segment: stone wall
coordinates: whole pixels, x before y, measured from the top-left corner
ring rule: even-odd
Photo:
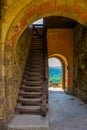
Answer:
[[[74,29],[74,68],[73,66],[74,70],[74,91],[75,95],[86,101],[87,101],[87,27],[84,27],[79,24],[77,24]]]
[[[10,118],[14,114],[15,110],[16,103],[18,95],[19,89],[21,85],[22,78],[24,71],[28,55],[32,36],[29,32],[27,28],[27,31],[26,29],[20,38],[15,48],[13,48],[7,45],[6,48],[6,86],[5,97],[6,95],[5,100],[5,105],[4,109],[5,113],[4,118],[6,120]]]

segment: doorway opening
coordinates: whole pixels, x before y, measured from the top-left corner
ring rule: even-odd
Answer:
[[[62,88],[62,78],[63,74],[62,69],[62,64],[60,60],[57,58],[53,57],[48,59],[49,72],[48,85],[49,89],[56,88],[56,89],[61,88]]]

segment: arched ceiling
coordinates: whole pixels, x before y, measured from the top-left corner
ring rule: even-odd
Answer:
[[[75,20],[80,23],[84,25],[87,25],[87,1],[85,0],[23,0],[7,0],[7,7],[3,18],[2,25],[2,42],[10,45],[13,46],[14,42],[18,41],[17,40],[29,24],[30,24],[34,21],[42,17],[55,16],[63,16]]]

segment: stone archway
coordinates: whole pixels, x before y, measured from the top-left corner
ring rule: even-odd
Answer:
[[[87,25],[87,13],[85,9],[86,2],[84,1],[79,0],[79,2],[73,1],[69,2],[68,0],[60,1],[52,0],[54,1],[46,0],[47,1],[42,0],[41,2],[37,0],[37,2],[33,1],[27,1],[27,0],[24,2],[21,0],[20,1],[20,2],[17,0],[7,7],[7,8],[2,20],[2,32],[1,43],[2,43],[0,48],[1,54],[1,62],[2,60],[1,67],[1,86],[0,91],[1,89],[1,95],[2,101],[0,111],[1,119],[4,120],[8,119],[11,115],[13,113],[13,109],[9,117],[9,114],[7,110],[8,102],[8,101],[10,97],[10,101],[9,103],[11,106],[9,110],[10,113],[10,109],[13,108],[11,104],[11,96],[6,96],[10,94],[6,92],[8,91],[7,85],[9,83],[5,81],[9,72],[8,71],[9,68],[6,68],[9,63],[11,64],[10,65],[15,67],[16,46],[20,38],[24,31],[28,26],[30,24],[34,21],[42,17],[53,16],[64,16],[75,20],[84,25]],[[13,91],[13,88],[11,88],[10,93],[14,92]],[[12,69],[10,73],[12,76]],[[9,61],[10,59],[10,62]]]
[[[21,2],[16,1],[11,4],[7,10],[5,14],[3,19],[2,30],[2,42],[5,42],[11,45],[11,40],[15,39],[15,38],[20,36],[27,26],[33,22],[34,21],[42,17],[53,16],[62,16],[73,19],[84,25],[86,25],[87,19],[87,14],[84,7],[86,3],[81,1],[78,2],[74,1],[70,2],[70,4],[68,0],[61,1],[63,2],[52,0],[54,1],[45,0],[47,1],[42,0],[41,2],[37,1],[38,2],[32,1],[28,1],[26,0],[24,4],[22,1],[22,0],[19,1]],[[16,5],[16,10],[15,8]]]
[[[60,54],[54,54],[50,56],[49,57],[49,58],[53,58],[54,57],[60,60],[62,68],[62,87],[66,92],[68,89],[69,83],[69,79],[68,81],[69,77],[69,73],[67,69],[68,65],[68,62],[66,58],[64,58],[66,57]]]

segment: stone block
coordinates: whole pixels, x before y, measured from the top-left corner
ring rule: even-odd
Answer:
[[[49,130],[48,116],[44,117],[37,115],[15,115],[11,121],[9,122],[7,126],[8,130]]]

